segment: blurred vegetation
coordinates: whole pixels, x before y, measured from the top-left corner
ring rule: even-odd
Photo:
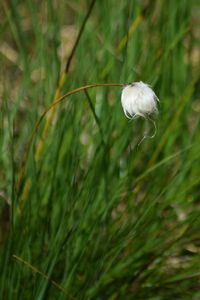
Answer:
[[[97,300],[138,299],[163,300],[173,299],[200,300],[200,150],[200,100],[199,96],[200,88],[199,16],[200,2],[195,0],[169,1],[154,0],[144,1],[104,0],[96,1],[84,28],[67,74],[61,83],[67,61],[91,2],[86,0],[64,1],[3,0],[0,5],[0,63],[1,67],[0,92],[0,143],[1,147],[0,164],[0,267],[0,298],[8,300],[43,299],[93,299]],[[26,152],[26,147],[34,126],[41,114],[57,97],[83,85],[99,83],[126,83],[140,80],[151,84],[160,100],[159,115],[156,121],[158,130],[154,139],[147,140],[137,147],[144,134],[146,123],[140,118],[130,121],[125,118],[120,103],[120,87],[99,87],[75,94],[67,98],[49,115],[41,123],[25,165],[25,171],[20,192],[16,187],[21,162]],[[48,119],[50,126],[41,140]],[[39,156],[35,155],[41,142],[42,146]],[[37,272],[39,271],[48,276],[49,280]],[[33,271],[28,263],[39,270]],[[50,280],[54,280],[60,287],[55,286]],[[13,254],[27,262],[19,261]]]

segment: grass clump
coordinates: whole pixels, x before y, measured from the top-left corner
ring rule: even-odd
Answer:
[[[199,191],[199,142],[199,100],[198,5],[197,1],[119,1],[117,5],[115,0],[89,1],[51,1],[40,2],[28,0],[1,4],[2,11],[0,36],[3,42],[0,47],[1,72],[0,91],[2,100],[1,104],[0,209],[1,220],[0,239],[1,268],[0,291],[2,299],[96,299],[147,299],[154,300],[177,299],[199,299],[199,262],[199,228],[200,224]],[[145,123],[141,118],[129,122],[124,116],[120,102],[120,87],[100,86],[71,95],[44,116],[39,125],[27,153],[27,145],[37,121],[45,110],[62,95],[85,85],[116,83],[124,84],[141,80],[152,85],[160,100],[159,115],[157,119],[157,133],[154,139],[147,140],[137,147],[144,135]],[[79,33],[82,32],[69,67],[66,73],[66,64]],[[25,156],[20,188],[16,188],[21,164]]]

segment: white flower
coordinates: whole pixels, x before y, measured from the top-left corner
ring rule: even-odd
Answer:
[[[144,118],[150,114],[158,112],[157,107],[157,103],[159,100],[150,86],[141,81],[139,82],[134,82],[127,85],[123,88],[121,96],[121,103],[125,114],[127,118],[133,119],[135,117],[139,116],[144,117]]]

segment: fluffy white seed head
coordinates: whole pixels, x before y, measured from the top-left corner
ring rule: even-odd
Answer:
[[[127,118],[133,119],[135,117],[139,116],[144,117],[144,118],[153,113],[157,113],[158,112],[157,107],[157,103],[159,100],[150,86],[141,81],[139,82],[135,82],[127,85],[123,88],[121,96],[121,103],[125,114]]]

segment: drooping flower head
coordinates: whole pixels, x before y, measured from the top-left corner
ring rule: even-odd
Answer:
[[[159,112],[158,111],[157,106],[158,98],[150,86],[141,81],[139,82],[134,82],[127,85],[123,88],[121,96],[121,103],[125,114],[127,118],[132,119],[138,116],[144,117],[144,118],[151,114]]]

